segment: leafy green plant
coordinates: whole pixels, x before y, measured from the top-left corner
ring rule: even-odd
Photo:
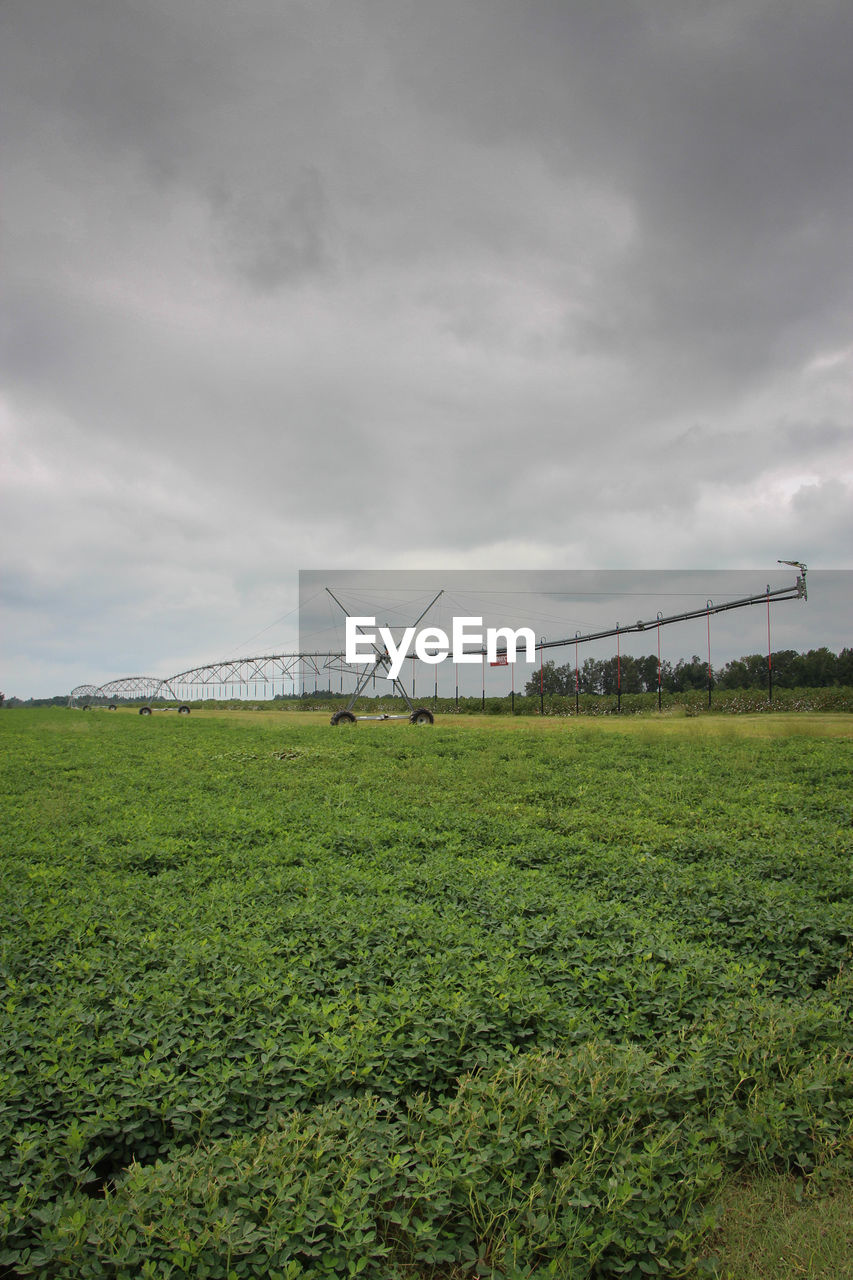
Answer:
[[[758,735],[732,721],[721,734],[689,719],[652,725],[438,724],[426,735],[405,726],[362,725],[350,735],[293,716],[155,718],[20,709],[3,716],[5,837],[3,848],[0,1163],[0,1264],[19,1276],[412,1277],[680,1276],[700,1252],[717,1189],[730,1174],[773,1168],[813,1183],[851,1169],[850,740],[805,730]]]

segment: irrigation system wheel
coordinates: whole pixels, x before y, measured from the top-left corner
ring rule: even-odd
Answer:
[[[434,717],[431,711],[423,707],[414,709],[410,717],[410,723],[418,725],[434,724]]]
[[[139,716],[151,716],[152,712],[151,708],[147,706],[142,706],[139,710]]]
[[[356,717],[350,712],[346,710],[340,710],[335,712],[331,718],[330,723],[334,726],[342,724],[352,724],[356,723]]]
[[[188,705],[182,705],[178,707],[178,714],[184,716],[190,715],[191,710]]]

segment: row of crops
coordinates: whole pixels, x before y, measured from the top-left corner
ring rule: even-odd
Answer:
[[[370,1280],[685,1275],[699,1268],[716,1191],[729,1173],[771,1167],[816,1180],[853,1171],[851,1044],[851,741],[788,717],[758,733],[691,720],[663,725],[503,724],[367,725],[336,733],[324,717],[83,715],[70,709],[3,712],[2,1097],[0,1116],[0,1275],[58,1277],[366,1277]]]

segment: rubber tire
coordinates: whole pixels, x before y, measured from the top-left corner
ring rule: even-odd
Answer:
[[[110,704],[109,708],[107,708],[111,711],[117,711],[117,708],[118,709],[116,704]]]
[[[410,717],[411,724],[420,725],[427,724],[432,725],[434,722],[434,717],[431,711],[423,707],[414,709]]]
[[[182,705],[178,707],[178,715],[186,716],[190,715],[191,711],[190,707],[186,705]]]
[[[138,715],[142,716],[151,716],[152,712],[151,708],[147,706],[142,706],[144,707],[140,707]]]
[[[339,710],[332,715],[330,722],[334,727],[341,724],[356,724],[356,717],[350,711],[344,710]]]

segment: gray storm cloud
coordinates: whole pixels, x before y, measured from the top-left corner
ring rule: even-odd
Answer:
[[[556,3],[272,3],[184,5],[7,0],[0,15],[4,144],[3,500],[6,686],[47,694],[71,671],[108,675],[121,656],[145,666],[206,660],[295,605],[296,570],[319,562],[382,567],[756,565],[793,552],[826,568],[847,564],[851,542],[851,179],[853,10],[845,3]]]

